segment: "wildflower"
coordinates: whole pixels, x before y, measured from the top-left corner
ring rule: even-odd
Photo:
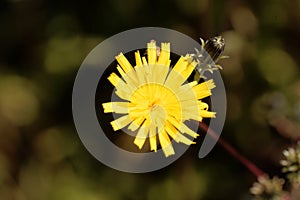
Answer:
[[[285,199],[285,198],[287,195],[285,191],[283,189],[284,179],[281,179],[277,177],[276,176],[271,179],[267,176],[266,175],[258,177],[258,182],[255,182],[251,188],[250,187],[250,192],[255,196],[255,200],[262,200],[266,199],[275,200],[280,200]]]
[[[103,103],[104,112],[109,113],[113,112],[124,115],[119,118],[111,122],[114,132],[128,126],[129,130],[137,132],[134,143],[140,150],[144,145],[148,137],[151,151],[157,151],[157,136],[161,147],[166,157],[175,154],[171,141],[173,140],[188,145],[194,144],[193,139],[199,135],[189,128],[184,122],[191,120],[202,121],[203,118],[211,118],[215,117],[215,112],[208,111],[208,105],[200,100],[211,95],[211,91],[215,86],[213,80],[209,80],[199,84],[195,81],[189,83],[185,82],[195,68],[197,63],[191,60],[191,55],[181,56],[173,68],[170,68],[170,43],[162,43],[159,55],[157,53],[157,48],[154,40],[147,44],[147,57],[141,57],[139,51],[135,52],[135,57],[136,65],[133,67],[122,53],[115,57],[118,63],[117,69],[121,77],[114,73],[110,74],[108,79],[116,88],[115,94],[125,101],[121,102],[111,102]]]
[[[297,147],[293,148],[292,147],[287,149],[283,151],[283,155],[285,156],[285,159],[280,161],[281,165],[283,166],[282,171],[285,173],[287,173],[287,176],[292,183],[295,183],[300,184],[300,143],[299,141]]]

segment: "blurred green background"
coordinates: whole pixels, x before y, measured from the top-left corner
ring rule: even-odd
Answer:
[[[72,120],[71,103],[72,88],[77,71],[86,55],[100,42],[113,35],[132,28],[147,26],[165,27],[179,31],[195,39],[201,36],[206,39],[219,34],[224,36],[227,43],[225,53],[230,59],[220,61],[224,69],[222,74],[227,93],[228,103],[227,117],[222,137],[230,143],[271,176],[280,173],[279,160],[283,158],[281,151],[300,137],[300,84],[299,71],[300,27],[300,0],[267,0],[263,1],[221,0],[163,0],[159,1],[141,0],[81,1],[4,0],[0,2],[0,176],[0,200],[45,200],[76,199],[97,200],[139,199],[152,200],[157,199],[176,200],[251,199],[248,189],[257,178],[218,145],[206,158],[200,160],[197,156],[199,144],[193,146],[181,158],[171,165],[159,171],[143,174],[128,174],[108,168],[92,157],[83,146],[77,134]]]

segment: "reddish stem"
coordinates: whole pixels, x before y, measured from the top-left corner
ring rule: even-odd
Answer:
[[[201,123],[200,121],[199,126],[200,128],[206,132],[214,139],[228,152],[235,158],[241,162],[244,166],[256,176],[259,177],[265,175],[265,173],[252,162],[242,155],[233,147],[231,145],[221,138],[211,129],[204,123]]]

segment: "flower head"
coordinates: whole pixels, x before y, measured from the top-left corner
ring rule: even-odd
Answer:
[[[188,83],[186,81],[195,68],[197,63],[191,59],[191,55],[181,56],[173,68],[170,67],[170,43],[162,43],[159,55],[157,53],[157,49],[155,41],[151,41],[147,46],[147,57],[141,57],[139,51],[135,52],[135,59],[136,63],[134,68],[122,53],[115,57],[119,64],[117,67],[120,77],[115,73],[110,74],[108,79],[115,87],[117,96],[125,101],[119,102],[111,102],[103,103],[104,113],[114,112],[119,114],[123,114],[123,116],[111,122],[112,127],[116,131],[127,126],[129,130],[137,132],[134,142],[140,149],[144,146],[147,138],[149,138],[151,151],[157,151],[158,140],[166,157],[175,154],[171,140],[189,145],[193,144],[193,138],[197,138],[198,134],[192,130],[184,123],[188,120],[202,121],[203,118],[210,118],[215,117],[215,112],[208,111],[208,105],[200,100],[211,95],[211,89],[215,87],[213,80],[209,80],[199,84],[195,81]]]
[[[255,182],[251,188],[250,187],[250,192],[255,196],[254,200],[262,200],[266,199],[279,200],[285,199],[285,198],[287,195],[285,191],[283,191],[283,189],[284,179],[281,179],[277,177],[276,176],[271,179],[267,176],[262,176],[258,177],[258,182]]]
[[[295,183],[300,184],[300,142],[297,143],[299,144],[295,147],[291,147],[286,150],[283,151],[283,156],[284,154],[285,159],[280,161],[280,162],[283,167],[282,171],[285,173],[287,173],[287,176],[292,183]]]

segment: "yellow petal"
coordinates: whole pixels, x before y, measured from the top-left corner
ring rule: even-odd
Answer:
[[[141,128],[139,130],[135,138],[134,143],[135,144],[139,147],[140,150],[143,146],[147,138],[149,131],[149,126],[145,126],[144,123]]]
[[[176,73],[179,74],[186,69],[187,65],[189,64],[183,56],[181,56],[173,68],[174,72],[178,72]]]
[[[122,82],[122,80],[117,74],[114,73],[110,74],[111,75],[107,78],[112,84],[112,85],[116,86],[121,80]]]
[[[131,93],[135,90],[136,90],[139,85],[136,72],[137,71],[133,70],[123,75],[122,77],[125,81],[127,85],[127,86]]]
[[[171,156],[169,155],[174,155],[175,153],[173,147],[169,138],[169,137],[165,131],[166,130],[162,130],[158,135],[159,135],[159,140],[163,151],[166,157]]]
[[[215,87],[215,85],[212,79],[207,81],[206,81],[193,87],[193,91],[194,91],[196,95],[197,93],[197,98],[199,99],[207,97],[211,95],[211,91],[209,91]]]
[[[104,113],[114,112],[117,113],[121,114],[128,113],[128,107],[129,103],[127,102],[106,102],[108,103],[103,103],[102,105],[104,109]]]
[[[208,110],[208,106],[209,108],[208,104],[205,103],[201,101],[196,102],[198,103],[198,106],[200,110]]]
[[[133,120],[131,124],[129,125],[128,129],[132,131],[134,131],[138,129],[144,121],[145,119],[145,118],[143,115]]]
[[[135,52],[135,54],[136,66],[142,66],[143,65],[142,62],[141,57],[139,51]]]
[[[120,53],[117,57],[116,55],[116,59],[122,68],[125,72],[126,73],[134,69],[133,68],[132,66],[127,59],[123,54],[124,53]]]
[[[178,143],[179,141],[177,136],[179,132],[171,123],[167,121],[165,127],[165,129],[168,134],[169,135]]]
[[[169,67],[164,65],[160,65],[156,64],[157,65],[152,65],[152,81],[158,84],[159,84],[163,85],[166,79],[167,75],[169,71]]]
[[[115,94],[116,92],[116,95],[125,100],[129,100],[130,96],[130,91],[128,90],[116,90]],[[124,89],[126,89],[125,87]]]
[[[195,144],[195,142],[194,142],[183,135],[179,133],[177,136],[177,137],[179,141],[179,142],[183,143],[187,145]]]
[[[198,134],[192,130],[183,123],[180,123],[179,130],[183,133],[185,133],[193,137],[194,138],[195,138],[200,135]]]
[[[167,119],[167,123],[170,123],[169,127],[171,127],[171,125],[175,127],[174,129],[173,127],[172,131],[175,132],[175,128],[180,131],[181,133],[185,133],[193,137],[194,138],[195,138],[199,135],[196,133],[188,127],[182,122],[179,122],[177,119],[170,117]],[[175,139],[174,136],[173,138]]]
[[[156,51],[156,43],[153,41],[149,43],[148,42],[147,47],[148,63],[151,64],[155,64],[156,62],[156,56],[157,58]]]
[[[160,54],[158,60],[158,62],[157,63],[161,65],[165,65],[167,64],[170,57],[170,43],[162,43],[161,45],[161,49]]]
[[[184,70],[184,71],[181,72],[181,74],[186,80],[194,70],[197,64],[196,62],[193,62],[189,64],[188,65]]]
[[[145,84],[147,81],[146,77],[145,68],[144,66],[137,66],[135,69],[137,75],[137,79],[139,83],[140,86]]]
[[[113,105],[112,106],[113,103],[112,102],[108,102],[106,103],[102,103],[103,109],[104,109],[104,113],[109,113],[113,112],[113,107],[112,109]]]
[[[143,55],[142,59],[143,65],[146,65],[147,66],[148,64],[146,59]],[[146,68],[147,68],[148,67],[146,67]]]
[[[129,88],[127,84],[119,77],[114,73],[112,73],[108,78],[108,79],[116,88],[116,93],[120,98],[128,100],[128,99],[130,95],[134,89],[134,87],[130,86]]]
[[[205,110],[201,110],[200,113],[201,116],[207,118],[215,118],[216,117],[216,113],[214,112],[207,111]]]
[[[120,66],[121,65],[117,65],[117,69],[120,74],[122,77],[125,76],[125,72],[123,70]]]
[[[152,124],[151,123],[149,130],[150,130],[149,133],[150,147],[151,151],[155,151],[155,152],[157,151],[157,147],[156,134],[156,127]]]
[[[175,93],[177,93],[177,92],[179,89],[181,85],[185,80],[186,82],[186,79],[173,70],[172,69],[168,76],[166,80],[164,85]]]
[[[130,119],[129,115],[124,115],[126,116],[123,116],[111,122],[111,124],[113,128],[114,131],[121,129],[128,125],[132,120]]]

